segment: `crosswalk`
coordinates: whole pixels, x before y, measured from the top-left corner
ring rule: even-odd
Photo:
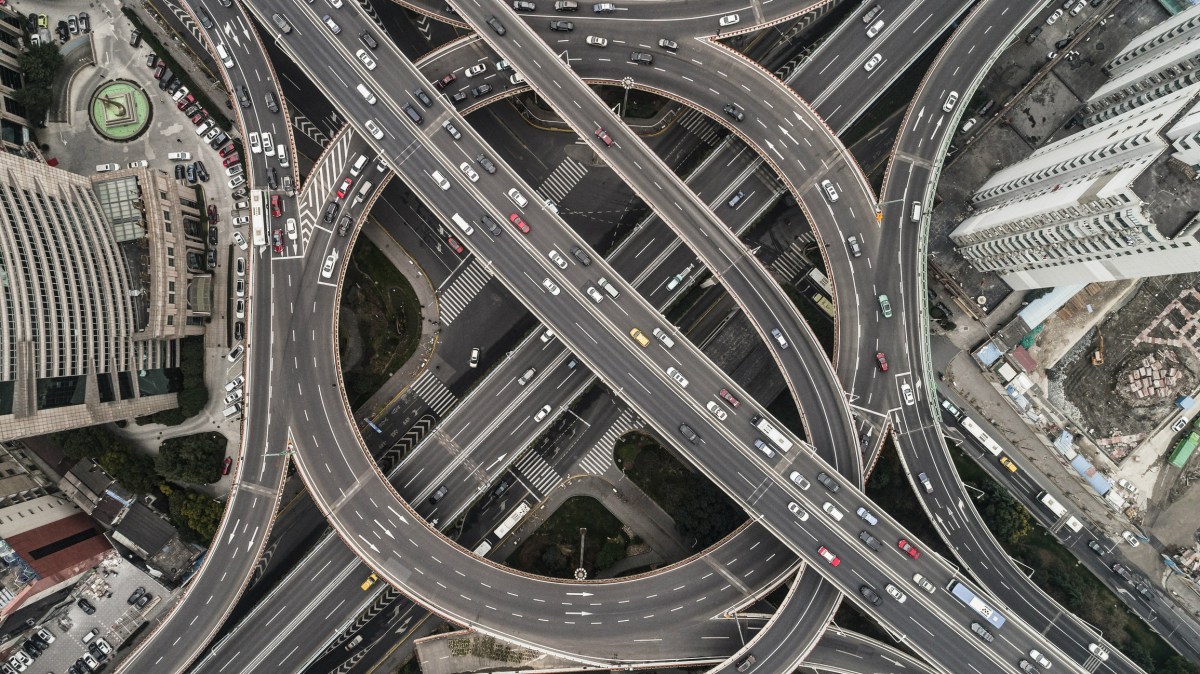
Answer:
[[[774,260],[770,265],[771,269],[779,276],[789,281],[797,278],[813,266],[801,252],[804,248],[815,240],[814,234],[810,231],[805,233],[794,240],[787,250]]]
[[[587,167],[574,159],[568,157],[555,168],[537,190],[544,197],[548,197],[557,202],[563,201],[568,193],[581,181],[588,171]]]
[[[476,258],[472,257],[469,262],[465,265],[439,289],[439,316],[443,326],[449,325],[479,293],[486,284],[491,280],[492,276]]]
[[[446,417],[446,413],[457,401],[457,397],[427,368],[414,382],[409,392],[417,396],[432,408],[435,413],[442,417]]]
[[[339,136],[334,144],[327,147],[310,174],[298,199],[299,221],[303,248],[305,251],[319,220],[323,214],[325,199],[330,193],[336,181],[342,177],[348,158],[353,132],[349,130]]]
[[[613,423],[598,442],[584,455],[579,464],[586,473],[597,475],[603,475],[613,463],[613,452],[616,442],[621,436],[642,425],[631,410],[625,410]]]
[[[535,451],[529,451],[515,464],[515,471],[539,492],[538,497],[543,497],[561,480],[561,476]]]
[[[679,124],[705,143],[711,146],[716,144],[724,135],[720,126],[706,115],[694,109],[690,109],[679,118]]]

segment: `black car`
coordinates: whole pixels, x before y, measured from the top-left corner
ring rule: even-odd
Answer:
[[[273,92],[267,92],[264,97],[264,99],[268,109],[273,113],[279,113],[279,107],[275,96]]]
[[[1055,43],[1055,50],[1061,50],[1068,46],[1072,42],[1072,38],[1065,38],[1060,40]]]
[[[210,143],[210,147],[215,150],[219,149],[227,143],[229,139],[228,135],[224,132],[220,132]]]
[[[653,55],[647,52],[632,51],[628,60],[638,64],[650,65],[653,61]]]
[[[149,603],[152,598],[152,595],[148,593],[144,593],[135,603],[135,606],[140,609],[145,607]]]
[[[1102,546],[1097,540],[1091,540],[1088,542],[1088,546],[1095,554],[1103,556],[1105,552]]]
[[[874,589],[867,585],[862,585],[859,590],[861,595],[869,602],[876,606],[879,606],[883,603],[881,598]]]
[[[234,339],[239,340],[243,339],[244,335],[244,322],[240,321],[236,321],[234,325]]]
[[[732,104],[725,104],[723,107],[723,111],[730,117],[736,121],[740,122],[744,120],[744,113],[736,106]]]
[[[413,91],[413,95],[420,101],[422,105],[428,108],[432,107],[433,102],[427,92],[423,88],[419,88]]]
[[[367,31],[362,31],[358,36],[360,40],[364,45],[373,50],[377,49],[378,44],[374,37]]]
[[[217,265],[216,250],[209,250],[207,254],[207,265],[209,270],[215,269]]]
[[[176,180],[185,179],[186,175],[186,171],[183,164],[176,164],[174,172]]]
[[[496,171],[496,167],[492,161],[485,154],[481,154],[476,157],[476,162],[482,166],[489,174],[494,174]]]
[[[38,30],[38,13],[29,13],[27,20],[27,28],[28,32],[32,33],[36,33]]]
[[[146,63],[147,67],[152,68],[156,67],[157,61],[157,56],[155,53],[151,53],[147,56]]]
[[[243,85],[239,85],[237,89],[237,96],[239,103],[242,108],[251,108],[251,99],[247,88]]]
[[[468,96],[467,92],[463,91],[458,91],[451,95],[451,99],[453,103],[457,104],[462,102],[466,100]]]
[[[196,176],[202,181],[208,182],[209,175],[202,161],[198,160],[194,164],[195,168]]]
[[[478,98],[487,94],[492,91],[492,85],[484,83],[472,89],[471,93],[474,98]]]
[[[127,600],[127,603],[131,605],[135,604],[142,596],[146,594],[145,588],[139,585],[134,591]]]
[[[572,22],[563,20],[551,20],[549,23],[549,30],[561,32],[570,32],[574,30],[574,26]]]
[[[97,643],[94,641],[88,645],[88,650],[91,655],[98,660],[102,660],[104,656]]]
[[[832,493],[837,493],[840,487],[829,475],[824,472],[819,472],[817,477],[818,481]]]
[[[486,20],[486,22],[493,30],[496,34],[502,36],[506,33],[506,29],[502,23],[493,15]]]
[[[189,184],[193,184],[197,181],[196,174],[196,168],[194,164],[188,164],[186,167],[186,178]]]
[[[180,89],[182,85],[182,81],[178,79],[174,79],[171,83],[166,90],[168,94],[173,95]]]
[[[214,226],[210,226],[208,239],[211,246],[215,246],[218,245],[218,241],[219,231],[218,227]]]
[[[85,598],[82,597],[77,600],[77,606],[83,610],[86,614],[91,615],[95,613],[96,609],[94,605],[89,601]]]
[[[272,190],[278,190],[278,181],[277,172],[274,167],[267,167],[266,174],[269,188]]]
[[[141,40],[141,33],[136,30],[132,32],[130,40],[130,46],[135,48],[140,46]]]
[[[323,220],[327,223],[332,223],[340,208],[340,202],[334,201],[329,203],[324,213]]]

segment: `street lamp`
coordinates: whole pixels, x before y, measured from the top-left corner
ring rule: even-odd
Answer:
[[[624,98],[622,106],[621,115],[622,119],[627,116],[629,90],[633,87],[634,83],[633,79],[627,76],[622,79],[622,85],[624,89]]]

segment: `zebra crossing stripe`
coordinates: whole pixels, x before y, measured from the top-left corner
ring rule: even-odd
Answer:
[[[714,146],[719,139],[720,135],[715,128],[717,124],[701,113],[695,110],[691,110],[679,119],[681,126],[700,138],[705,143]]]
[[[428,370],[425,370],[414,383],[410,391],[416,395],[425,402],[440,416],[444,417],[447,410],[457,402],[457,398],[445,386],[441,381]]]
[[[587,167],[574,159],[568,157],[554,169],[537,190],[543,197],[548,197],[558,201],[564,200],[568,193],[581,181],[588,171]]]
[[[445,289],[439,292],[439,304],[441,321],[444,326],[451,323],[479,293],[482,289],[492,278],[491,274],[479,263],[477,258],[473,258],[449,284]]]
[[[587,453],[579,462],[585,472],[597,475],[603,475],[613,463],[612,457],[616,442],[621,436],[633,429],[641,426],[631,411],[627,410],[619,416],[596,444]]]
[[[516,465],[516,469],[529,482],[544,495],[560,481],[561,477],[542,457],[535,452],[529,451]]]

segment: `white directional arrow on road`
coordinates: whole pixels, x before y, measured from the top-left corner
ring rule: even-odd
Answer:
[[[564,594],[569,596],[573,596],[588,597],[593,596],[593,593],[587,592],[568,592]]]
[[[366,539],[361,535],[359,535],[360,540],[365,544],[371,548],[375,552],[379,552],[379,549],[373,544]]]
[[[586,616],[593,615],[589,612],[585,611],[581,611],[577,612],[566,612],[566,615],[573,615]]]
[[[395,538],[391,531],[384,527],[377,519],[374,520],[376,524],[388,537],[393,539]]]

